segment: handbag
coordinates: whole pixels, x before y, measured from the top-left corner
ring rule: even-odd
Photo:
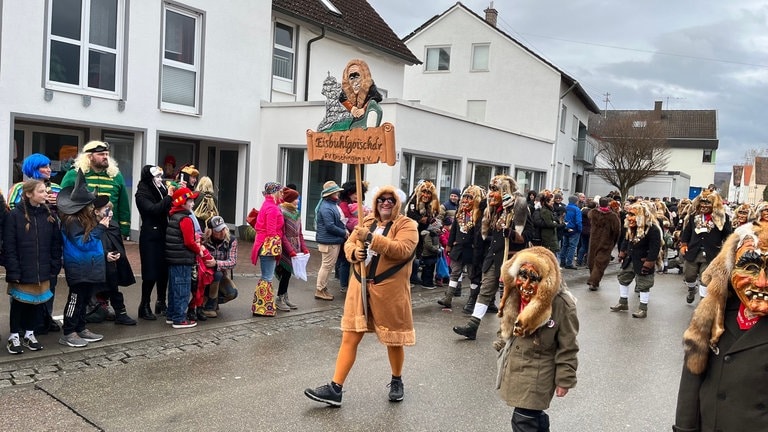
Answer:
[[[436,274],[437,278],[442,279],[448,278],[450,275],[450,271],[444,253],[440,253],[438,257],[436,268]]]
[[[291,257],[291,263],[294,275],[300,280],[307,281],[307,273],[306,269],[307,265],[310,255],[307,253],[300,253],[295,256]]]
[[[267,237],[262,244],[259,253],[260,256],[280,256],[282,253],[282,247],[281,240],[279,236],[275,235],[276,236]]]

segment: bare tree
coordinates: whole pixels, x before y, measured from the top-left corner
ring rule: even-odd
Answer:
[[[641,112],[631,111],[627,112],[617,112],[605,118],[596,116],[590,119],[589,133],[595,140],[595,173],[619,190],[624,198],[628,196],[628,192],[632,187],[665,170],[670,156],[666,130],[661,121]]]

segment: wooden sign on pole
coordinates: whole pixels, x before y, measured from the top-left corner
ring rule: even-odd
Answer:
[[[370,127],[366,129],[358,128],[345,131],[325,132],[318,132],[311,130],[307,130],[307,141],[308,157],[309,161],[322,160],[352,164],[372,164],[382,162],[394,167],[396,160],[394,126],[390,123],[384,123],[378,127]]]

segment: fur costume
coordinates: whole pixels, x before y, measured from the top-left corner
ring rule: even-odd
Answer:
[[[663,237],[663,231],[658,221],[650,209],[650,205],[640,203],[636,203],[629,206],[629,209],[639,210],[635,212],[637,225],[636,231],[633,237],[632,231],[629,226],[629,219],[625,218],[624,223],[626,240],[631,243],[635,243],[644,238],[650,227],[654,225],[658,228],[657,232],[660,237],[659,244],[664,244]],[[661,250],[654,265],[663,267],[663,258]]]
[[[768,224],[754,222],[740,226],[724,243],[721,252],[710,264],[702,276],[702,281],[708,288],[708,295],[703,298],[694,312],[690,325],[684,334],[685,360],[685,365],[690,372],[697,375],[701,374],[706,370],[710,349],[716,351],[718,342],[724,331],[724,314],[726,301],[730,293],[738,295],[744,304],[743,293],[736,293],[731,283],[731,278],[737,259],[744,252],[740,250],[745,243],[753,243],[757,251],[768,252]]]
[[[708,190],[704,190],[701,194],[692,200],[689,212],[687,217],[686,224],[692,216],[699,215],[699,206],[702,199],[708,199],[712,204],[712,221],[717,228],[722,231],[725,223],[726,217],[725,209],[720,196],[715,192],[711,192]]]
[[[501,300],[498,314],[501,318],[500,327],[501,338],[507,340],[513,336],[529,336],[549,320],[552,312],[551,308],[553,299],[558,293],[565,293],[575,301],[573,297],[569,292],[562,278],[557,259],[552,252],[543,247],[535,246],[518,252],[509,260],[502,265],[501,272],[504,285],[504,292]],[[541,278],[537,292],[524,309],[520,312],[520,292],[514,283],[520,268],[525,262],[533,265]]]
[[[756,218],[756,214],[755,210],[751,205],[747,203],[743,203],[737,207],[734,211],[734,216],[732,222],[734,228],[738,228],[740,226],[739,219],[739,213],[744,213],[746,216],[747,223],[754,221]]]
[[[482,222],[481,232],[483,239],[487,238],[490,233],[491,229],[498,230],[502,230],[508,227],[515,226],[517,231],[522,234],[528,212],[527,202],[523,194],[519,191],[516,183],[514,179],[507,175],[497,175],[492,178],[489,186],[495,186],[498,190],[502,198],[506,195],[512,196],[515,201],[511,209],[505,209],[499,213],[497,208],[492,208],[489,204],[486,208]],[[490,197],[486,196],[486,200]]]
[[[440,204],[436,188],[432,182],[428,181],[423,181],[416,186],[408,204],[408,211],[412,212],[416,211],[423,216],[427,213],[431,213],[432,217],[437,217],[440,212]],[[421,202],[421,193],[426,190],[431,193],[432,199],[427,208],[425,208],[425,204]]]
[[[462,193],[462,195],[468,195],[472,196],[471,213],[470,221],[465,221],[462,216],[458,216],[456,220],[460,217],[462,220],[458,221],[461,231],[464,233],[468,232],[480,219],[482,215],[481,203],[484,198],[485,200],[485,191],[480,187],[475,185],[471,185],[466,187]],[[459,215],[463,213],[461,206],[461,200],[459,211],[457,211],[457,215]]]
[[[342,89],[351,105],[355,107],[364,109],[367,101],[367,96],[371,87],[374,83],[371,74],[370,70],[366,62],[360,59],[353,59],[348,62],[343,72],[342,79]],[[349,79],[349,70],[352,65],[357,65],[360,71],[360,86],[359,90],[356,94]]]

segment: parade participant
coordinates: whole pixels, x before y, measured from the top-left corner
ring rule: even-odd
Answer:
[[[2,233],[3,256],[10,299],[10,333],[7,345],[7,349],[10,354],[19,354],[23,352],[22,344],[33,352],[43,348],[35,337],[34,330],[40,325],[42,316],[50,316],[45,309],[45,303],[53,297],[50,287],[50,280],[55,279],[61,268],[61,233],[59,229],[58,220],[47,205],[48,197],[46,185],[41,180],[28,180],[23,183],[22,192],[23,197],[5,218]],[[4,207],[1,211],[5,214]]]
[[[197,256],[204,256],[204,249],[196,237],[192,211],[198,194],[183,186],[175,191],[172,198],[172,206],[169,213],[165,250],[169,273],[168,302],[168,309],[166,313],[166,323],[172,324],[174,329],[180,329],[193,327],[197,325],[196,320],[190,320],[186,313],[191,293],[190,289],[193,267],[197,265]]]
[[[693,314],[690,325],[684,334],[685,358],[678,394],[674,430],[678,432],[709,431],[757,431],[766,429],[765,400],[764,390],[768,384],[768,376],[764,369],[768,355],[768,252],[768,225],[761,223],[745,224],[727,239],[720,254],[711,261],[701,278],[708,288],[708,295],[702,299]]]
[[[435,268],[438,257],[442,252],[439,239],[442,231],[442,224],[440,220],[435,219],[426,229],[420,232],[420,239],[423,246],[422,251],[421,268],[420,283],[423,288],[430,290],[435,288]]]
[[[176,181],[180,187],[186,187],[191,190],[195,190],[198,181],[199,173],[198,169],[192,164],[185,164],[179,171],[176,176]]]
[[[345,225],[349,233],[358,225],[360,218],[368,214],[369,210],[365,208],[363,204],[368,188],[368,182],[362,181],[362,197],[357,197],[356,183],[353,181],[349,181],[342,184],[338,204],[342,214],[342,219],[346,219]],[[341,249],[336,262],[336,268],[341,287],[340,286],[341,293],[345,292],[348,286],[350,271],[350,265]]]
[[[697,288],[701,297],[705,297],[707,289],[703,283],[699,283],[701,276],[709,264],[720,251],[722,244],[733,231],[729,216],[725,212],[720,196],[715,192],[705,190],[691,202],[691,210],[686,219],[680,238],[680,254],[683,258],[683,277],[688,290],[685,301],[690,304],[694,301]]]
[[[532,247],[519,252],[502,266],[501,271],[504,283],[504,293],[499,308],[501,341],[493,346],[500,351],[497,375],[497,388],[502,399],[515,409],[511,420],[513,432],[549,431],[549,416],[544,412],[549,406],[553,396],[564,397],[577,383],[576,374],[579,348],[577,338],[579,327],[575,299],[567,289],[559,270],[557,259],[548,249],[541,247]]]
[[[590,273],[587,283],[589,290],[594,291],[598,290],[606,268],[610,262],[612,253],[621,232],[621,225],[619,217],[609,206],[611,199],[607,197],[601,197],[599,200],[599,206],[589,211],[588,216],[590,221],[591,229],[587,262]]]
[[[478,297],[471,317],[466,325],[453,327],[454,332],[470,340],[476,339],[476,334],[482,319],[495,299],[499,289],[501,266],[506,259],[505,252],[513,254],[526,247],[527,243],[533,238],[533,224],[529,214],[526,200],[517,193],[517,185],[512,177],[505,175],[497,175],[491,179],[488,190],[487,205],[482,218],[481,229],[484,255],[482,267],[482,279]]]
[[[410,263],[418,241],[417,223],[400,214],[401,201],[393,186],[384,186],[377,191],[374,198],[374,210],[353,233],[345,244],[345,253],[355,269],[346,297],[341,325],[342,337],[332,381],[322,386],[304,391],[305,395],[313,400],[337,407],[342,403],[342,387],[355,361],[359,344],[366,332],[375,332],[380,342],[386,346],[392,375],[389,387],[389,401],[394,402],[402,401],[404,397],[402,374],[405,357],[404,348],[415,344],[415,332],[413,324],[410,287],[408,282],[411,270]],[[363,308],[364,303],[359,270],[360,262],[364,262],[367,293],[367,313]]]
[[[322,260],[320,268],[318,272],[314,297],[321,300],[331,301],[334,297],[327,289],[328,280],[338,258],[341,249],[341,245],[345,242],[349,235],[338,204],[340,191],[344,190],[334,181],[325,181],[320,200],[315,209],[316,240],[318,244],[318,250],[321,254]]]
[[[485,196],[483,189],[475,185],[469,185],[461,195],[460,206],[455,216],[450,232],[446,248],[446,252],[450,258],[450,280],[444,297],[436,302],[446,308],[451,308],[454,292],[458,287],[459,279],[466,268],[470,281],[470,299],[476,299],[482,275],[480,267],[482,257],[481,253],[476,253],[475,245],[479,238],[480,227],[482,214],[481,203]],[[470,308],[474,309],[474,300]]]
[[[123,295],[119,290],[119,286],[127,287],[136,283],[133,271],[127,257],[119,226],[112,218],[112,203],[108,201],[102,206],[94,205],[97,222],[109,217],[109,223],[101,237],[102,245],[104,250],[106,263],[106,275],[104,289],[101,293],[108,298],[115,310],[115,323],[130,326],[138,324],[127,313]]]
[[[283,202],[280,206],[284,221],[283,228],[284,234],[283,238],[284,240],[282,254],[280,258],[280,262],[276,269],[275,273],[279,280],[279,285],[277,295],[276,307],[278,310],[289,311],[293,309],[297,309],[297,305],[290,301],[288,294],[288,290],[289,282],[293,273],[293,264],[291,258],[295,256],[300,252],[306,254],[310,254],[304,239],[301,224],[301,215],[297,207],[298,192],[287,187],[283,189]],[[347,266],[347,274],[349,269]]]
[[[735,229],[742,225],[752,222],[755,218],[755,214],[754,210],[751,205],[747,203],[740,204],[742,205],[737,206],[734,212],[735,217],[732,222],[733,228]]]
[[[760,223],[767,223],[768,221],[768,201],[764,201],[759,203],[756,207],[756,217]]]
[[[168,280],[168,270],[165,258],[165,239],[168,222],[168,216],[172,203],[172,196],[176,189],[170,184],[167,189],[163,176],[163,170],[159,167],[151,165],[145,165],[142,169],[135,196],[136,205],[142,220],[139,241],[139,250],[141,265],[142,286],[141,297],[138,313],[139,318],[147,320],[157,320],[150,306],[153,287],[157,285],[156,292],[155,314],[165,314],[167,309],[166,303]]]
[[[205,289],[207,296],[203,308],[203,314],[208,318],[218,318],[218,304],[232,300],[237,296],[237,292],[227,274],[237,263],[238,243],[236,238],[232,236],[222,216],[214,216],[208,220],[204,237],[203,244],[210,253],[215,262],[213,280]],[[219,290],[223,286],[230,287],[226,292]]]
[[[114,218],[119,223],[121,234],[125,237],[130,236],[131,214],[131,205],[124,179],[119,170],[117,163],[110,155],[110,143],[99,141],[90,141],[83,148],[82,153],[78,155],[73,164],[73,169],[67,172],[61,182],[61,187],[73,186],[79,169],[84,173],[88,188],[97,195],[107,195],[114,208]]]
[[[625,233],[619,244],[619,260],[621,264],[621,269],[618,275],[620,297],[618,303],[610,308],[614,312],[628,310],[629,285],[635,279],[635,291],[639,293],[640,301],[638,310],[631,315],[636,318],[646,318],[647,314],[650,291],[654,284],[655,265],[658,259],[662,241],[662,232],[655,219],[646,206],[639,203],[628,205],[625,221]]]
[[[72,347],[85,347],[91,342],[97,342],[103,339],[102,335],[94,333],[85,327],[86,322],[85,317],[86,306],[97,287],[104,286],[106,279],[106,262],[101,238],[109,225],[111,217],[104,217],[98,222],[94,208],[105,206],[109,199],[107,195],[95,195],[87,189],[85,175],[78,169],[73,185],[63,187],[57,198],[57,204],[61,221],[63,244],[62,251],[63,265],[69,290],[68,299],[64,309],[64,323],[62,327],[63,334],[59,340],[60,344]]]
[[[440,209],[440,204],[434,184],[429,181],[422,181],[416,187],[406,207],[406,215],[417,222],[419,233],[425,230],[437,219],[443,219]],[[421,283],[421,279],[418,278],[418,268],[420,263],[423,246],[422,238],[420,238],[417,246],[415,258],[411,275],[411,284],[417,285]]]
[[[47,198],[46,205],[51,211],[58,224],[58,218],[56,204],[57,196],[61,188],[58,184],[52,182],[51,178],[53,175],[50,165],[50,159],[45,155],[38,153],[33,153],[24,159],[22,163],[22,172],[27,179],[34,179],[42,181],[46,185]],[[36,330],[36,334],[46,334],[50,331],[57,332],[61,328],[52,317],[55,291],[57,285],[58,277],[52,277],[50,280],[50,289],[52,296],[45,304],[43,312],[43,320],[40,325]],[[21,201],[24,194],[22,190],[23,182],[20,182],[13,185],[9,193],[8,206],[11,210]]]
[[[255,290],[251,308],[254,316],[276,316],[275,299],[272,284],[277,263],[282,253],[282,247],[284,234],[283,229],[284,220],[279,205],[282,199],[283,193],[283,186],[276,182],[267,182],[262,193],[264,199],[255,223],[256,236],[251,254],[251,262],[255,265],[259,262],[261,275]]]

